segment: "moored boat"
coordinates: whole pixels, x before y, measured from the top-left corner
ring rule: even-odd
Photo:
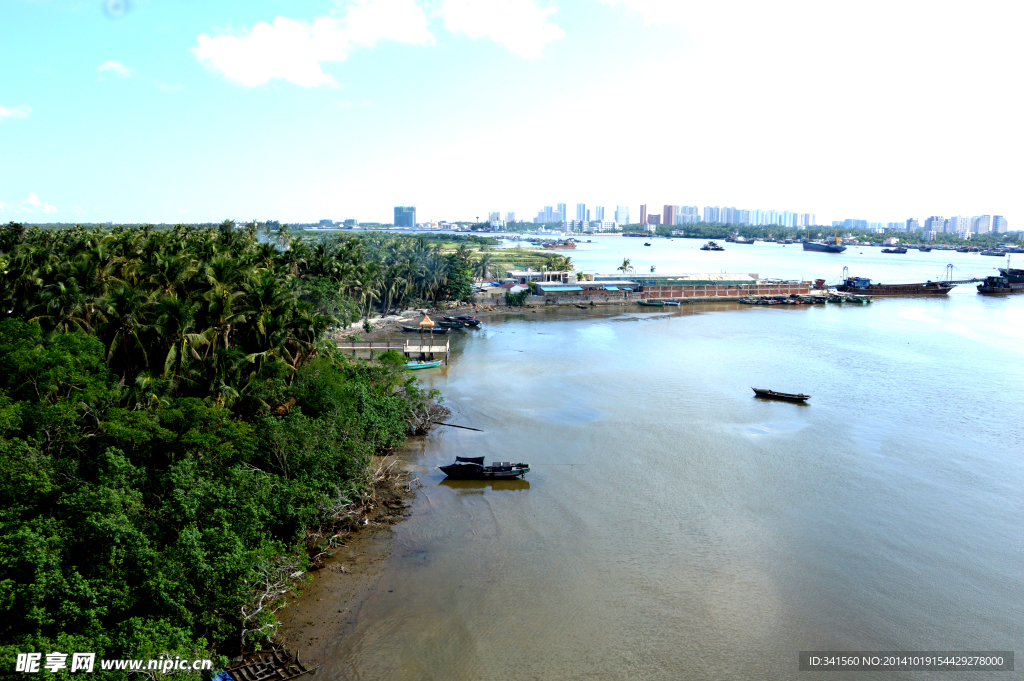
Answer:
[[[1000,275],[987,277],[977,288],[978,292],[983,295],[999,296],[1024,293],[1024,269],[999,268]]]
[[[774,391],[767,389],[752,388],[756,395],[756,396],[771,399],[776,399],[795,402],[802,402],[811,398],[811,395],[799,394],[793,394]]]
[[[644,306],[661,307],[665,306],[666,303],[663,301],[651,301],[642,300],[638,301],[638,305]]]
[[[458,316],[444,316],[443,319],[448,322],[459,323],[464,326],[475,327],[480,325],[481,323],[479,319],[470,315],[460,315]]]
[[[1005,257],[1008,253],[1003,249],[995,248],[997,249],[985,249],[980,251],[980,255],[986,256]]]
[[[943,282],[935,282],[896,284],[873,284],[869,278],[859,277],[847,277],[842,285],[835,287],[838,292],[860,294],[872,296],[908,296],[931,295],[946,295],[956,285]]]
[[[437,327],[423,328],[417,327],[403,326],[401,327],[404,332],[431,333],[437,335],[445,334],[448,333],[449,329],[444,327]]]
[[[528,463],[494,462],[489,466],[484,466],[484,457],[461,457],[457,456],[454,464],[437,467],[450,478],[463,479],[507,479],[519,477],[530,471]]]
[[[433,360],[435,361],[421,362],[409,362],[405,364],[406,369],[413,370],[432,368],[440,366],[443,362],[443,360]]]
[[[709,241],[699,249],[701,250],[706,251],[724,251],[725,249],[714,241]]]
[[[904,247],[897,247],[892,249],[884,248],[880,251],[883,253],[896,254],[904,254],[909,251]]]
[[[825,242],[814,242],[806,241],[802,242],[803,251],[811,251],[833,253],[840,253],[846,250],[846,246],[841,244],[840,240],[838,238]]]

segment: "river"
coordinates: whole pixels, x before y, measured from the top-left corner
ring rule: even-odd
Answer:
[[[868,306],[748,307],[727,303],[655,311],[620,309],[541,311],[488,319],[483,329],[452,334],[451,366],[420,373],[428,386],[441,390],[456,422],[485,432],[441,428],[406,453],[407,466],[423,485],[408,519],[395,527],[395,547],[380,582],[322,671],[329,678],[394,679],[919,679],[920,673],[797,673],[800,650],[1015,650],[1024,635],[1024,398],[1024,297],[982,298],[967,284],[937,299],[881,299]],[[804,253],[798,245],[731,246],[721,253],[698,252],[699,242],[596,237],[570,254],[585,271],[612,271],[628,256],[638,271],[756,272],[763,277],[837,278],[842,267],[886,283],[941,278],[946,262],[954,263],[958,277],[985,275],[1005,260],[945,252],[882,255],[877,248],[854,248],[841,255]],[[532,465],[525,482],[446,482],[437,465],[478,454]],[[811,394],[806,406],[755,399],[751,386]],[[1021,678],[1019,673],[965,673],[962,678]]]

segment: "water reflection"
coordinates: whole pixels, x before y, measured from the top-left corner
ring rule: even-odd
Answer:
[[[521,491],[530,489],[530,482],[520,478],[503,480],[454,480],[450,478],[446,478],[438,483],[440,487],[447,487],[462,492],[483,491],[489,488],[493,491]]]

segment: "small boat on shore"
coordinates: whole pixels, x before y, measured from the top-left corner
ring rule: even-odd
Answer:
[[[406,369],[415,370],[433,368],[440,366],[443,362],[443,360],[433,360],[435,361],[419,362],[409,362],[405,364]]]
[[[429,333],[439,335],[448,333],[449,329],[444,327],[436,327],[422,328],[418,327],[402,326],[401,328],[403,332]]]
[[[752,388],[756,395],[756,396],[769,399],[775,399],[796,402],[802,402],[810,399],[811,395],[785,393],[774,391],[767,389]]]
[[[447,322],[458,323],[463,326],[474,327],[480,326],[481,323],[479,319],[470,315],[460,315],[458,316],[444,316],[443,320]]]
[[[450,478],[461,479],[509,479],[519,477],[530,471],[529,465],[525,463],[494,462],[489,466],[484,466],[484,457],[461,457],[457,456],[454,464],[437,467]]]
[[[666,303],[663,301],[651,301],[642,300],[638,301],[638,305],[644,306],[657,307],[663,307]]]

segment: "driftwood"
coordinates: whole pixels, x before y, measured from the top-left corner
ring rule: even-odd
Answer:
[[[466,429],[478,432],[486,432],[480,429],[452,424],[434,421],[433,424],[438,425],[452,427],[457,428]]]

